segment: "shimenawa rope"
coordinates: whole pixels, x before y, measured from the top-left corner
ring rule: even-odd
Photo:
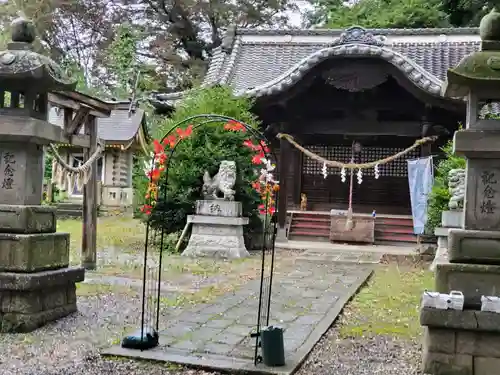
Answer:
[[[291,135],[283,133],[278,133],[276,138],[285,139],[295,147],[307,156],[330,167],[334,167],[348,169],[356,169],[360,170],[375,167],[378,165],[386,164],[395,160],[407,154],[416,148],[428,142],[433,142],[439,137],[435,136],[425,137],[416,141],[413,145],[400,152],[386,158],[366,163],[345,163],[326,159],[306,149],[296,142]],[[345,227],[346,231],[352,230],[354,225],[353,220],[352,197],[350,197],[346,223]],[[350,179],[350,194],[352,194],[353,172],[351,172]]]
[[[104,143],[100,140],[98,140],[97,148],[85,163],[78,167],[71,166],[65,162],[58,152],[56,147],[52,144],[49,146],[54,157],[52,166],[53,170],[52,177],[52,183],[54,183],[61,187],[66,179],[70,187],[75,185],[75,181],[78,189],[81,190],[85,184],[87,184],[90,178],[90,172],[93,164],[102,153],[105,147]]]
[[[435,141],[438,137],[436,136],[425,137],[416,141],[413,145],[391,156],[378,160],[365,163],[345,163],[333,160],[326,159],[308,150],[296,142],[291,135],[283,133],[278,133],[276,138],[285,139],[296,148],[312,159],[331,167],[350,169],[365,169],[388,163],[407,154],[416,148],[426,143]]]

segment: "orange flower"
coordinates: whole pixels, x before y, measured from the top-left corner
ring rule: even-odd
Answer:
[[[225,124],[224,127],[225,130],[234,131],[246,132],[246,129],[244,125],[237,121],[231,120]]]
[[[278,184],[276,184],[273,186],[273,190],[274,192],[278,192],[280,188]]]

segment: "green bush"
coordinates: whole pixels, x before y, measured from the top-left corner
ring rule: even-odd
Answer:
[[[196,129],[196,125],[206,120],[202,119],[189,124],[183,124],[182,129],[192,124],[195,129],[190,137],[183,139],[177,147],[168,167],[168,185],[166,191],[166,199],[163,200],[165,176],[164,171],[159,182],[160,189],[157,203],[151,214],[150,221],[156,227],[163,226],[168,234],[181,231],[186,223],[187,215],[193,214],[196,200],[202,199],[203,173],[207,170],[212,178],[216,174],[221,160],[234,160],[237,167],[237,180],[235,186],[235,200],[242,202],[244,216],[249,217],[251,223],[244,228],[247,242],[255,232],[259,232],[262,226],[258,210],[260,199],[259,195],[252,187],[252,182],[258,178],[256,166],[252,164],[253,150],[243,146],[244,140],[249,139],[256,143],[248,132],[234,132],[223,129],[225,122],[206,124]],[[157,139],[161,140],[166,133],[179,122],[194,115],[203,114],[217,114],[232,117],[255,128],[260,124],[251,111],[253,102],[246,98],[233,96],[231,88],[217,87],[208,89],[200,89],[192,92],[175,111],[172,116],[161,123],[158,130]]]
[[[434,234],[435,227],[441,227],[441,215],[443,211],[448,210],[448,203],[451,196],[448,189],[448,175],[451,169],[456,169],[465,168],[466,164],[464,158],[453,154],[453,142],[450,141],[441,149],[444,154],[444,158],[438,162],[434,175],[434,183],[428,201],[428,205],[426,229],[426,234]]]

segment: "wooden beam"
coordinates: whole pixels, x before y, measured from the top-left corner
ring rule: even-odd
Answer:
[[[94,109],[103,113],[109,113],[108,116],[112,110],[118,107],[120,103],[112,102],[106,102],[97,98],[75,91],[69,91],[67,92],[54,92],[55,95],[84,104]]]
[[[420,138],[422,127],[420,121],[380,121],[360,120],[345,118],[347,119],[319,120],[303,119],[294,123],[291,131],[295,134],[299,134],[310,135],[314,134],[337,135],[345,135],[345,134],[374,136],[379,135],[390,135],[414,137]]]
[[[82,266],[88,270],[96,270],[96,254],[97,246],[96,242],[97,220],[97,158],[92,165],[90,179],[83,189],[83,218],[81,260]],[[85,125],[85,134],[90,137],[90,148],[84,150],[84,160],[86,161],[97,150],[97,119],[93,116],[88,116]]]
[[[64,118],[64,129],[66,136],[71,136],[75,134],[79,134],[80,130],[86,121],[88,117],[90,112],[90,108],[85,106],[81,106],[76,112],[75,116],[70,119]],[[65,113],[66,115],[66,108]]]
[[[48,96],[48,101],[54,106],[62,108],[69,108],[76,111],[83,105],[76,101],[67,98],[63,96],[56,95],[55,93],[50,93]],[[95,117],[101,118],[105,118],[110,116],[112,110],[104,111],[91,107],[89,114]]]

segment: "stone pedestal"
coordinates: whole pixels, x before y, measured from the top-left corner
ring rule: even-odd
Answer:
[[[76,311],[76,282],[84,281],[84,270],[79,268],[68,268],[70,239],[68,233],[56,233],[56,209],[40,205],[41,201],[43,169],[42,165],[43,155],[41,146],[33,144],[24,144],[9,143],[0,145],[0,170],[3,174],[0,178],[0,332],[29,332],[49,322],[60,318]]]
[[[243,226],[248,224],[248,218],[241,217],[242,211],[242,207],[241,202],[226,201],[220,200],[203,200],[196,203],[196,214],[188,216],[188,222],[192,222],[192,233],[187,246],[182,255],[187,256],[194,256],[233,259],[247,257],[249,254],[245,246],[243,234]]]
[[[500,314],[468,310],[464,311],[442,310],[423,308],[420,317],[421,324],[425,327],[423,348],[424,354],[422,371],[427,374],[439,374],[482,375],[498,373],[500,364]]]
[[[437,237],[437,249],[434,260],[431,265],[430,268],[431,271],[435,271],[436,264],[441,261],[448,261],[448,238],[449,230],[453,228],[463,228],[463,219],[464,215],[462,210],[457,210],[455,211],[443,211],[442,214],[441,227],[435,229],[434,233]]]

